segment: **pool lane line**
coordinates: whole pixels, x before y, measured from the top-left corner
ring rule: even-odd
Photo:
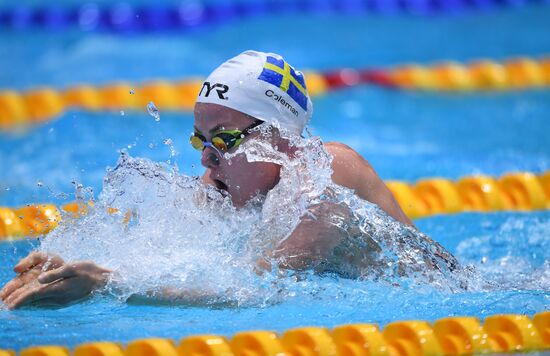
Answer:
[[[404,211],[412,220],[440,214],[454,214],[466,212],[531,211],[550,209],[550,170],[538,175],[528,172],[513,172],[507,173],[498,178],[484,175],[465,176],[455,181],[443,178],[427,178],[419,180],[415,184],[399,181],[389,180],[385,183]],[[87,213],[93,202],[72,202],[58,207],[53,204],[30,204],[20,208],[0,207],[0,240],[13,240],[44,236],[58,225],[63,215],[69,218],[77,218]],[[131,219],[131,212],[122,212],[114,208],[109,208],[107,213],[118,214],[125,223]]]
[[[324,327],[302,327],[286,330],[280,334],[270,331],[245,331],[237,333],[230,338],[216,335],[196,335],[184,337],[177,345],[173,339],[161,338],[152,338],[132,340],[126,345],[114,342],[90,342],[77,345],[72,353],[75,356],[99,355],[104,356],[241,356],[349,356],[382,355],[394,356],[455,355],[519,353],[550,350],[550,311],[536,313],[531,319],[528,315],[514,314],[500,314],[487,316],[482,323],[478,317],[458,316],[441,318],[432,323],[421,320],[395,321],[388,324],[381,330],[377,324],[370,323],[352,324],[337,326],[331,329]],[[20,356],[69,356],[72,352],[65,346],[50,345],[27,347],[20,352]],[[14,351],[0,350],[0,356],[12,355]]]
[[[152,4],[134,5],[128,2],[118,2],[114,4],[88,2],[79,6],[65,6],[52,4],[37,6],[20,4],[0,7],[0,29],[17,32],[42,30],[56,32],[71,30],[111,32],[126,35],[145,33],[173,32],[191,34],[232,22],[240,21],[251,18],[272,17],[284,15],[328,15],[335,14],[359,16],[374,15],[386,15],[390,16],[398,14],[418,16],[428,19],[433,16],[462,14],[474,12],[486,12],[505,8],[514,9],[532,5],[542,5],[550,3],[544,0],[325,0],[281,0],[277,1],[261,0],[241,0],[237,1],[212,2],[206,1],[182,1],[178,4]]]
[[[445,62],[428,66],[415,64],[399,66],[387,69],[369,69],[359,70],[347,68],[323,72],[310,71],[305,73],[306,85],[312,97],[320,96],[331,91],[354,87],[364,84],[402,90],[417,90],[437,92],[459,92],[521,90],[550,87],[550,56],[535,59],[524,57],[511,59],[501,63],[488,60],[479,60],[464,65],[452,62]],[[11,90],[0,91],[0,130],[17,130],[22,131],[34,125],[52,120],[63,115],[66,110],[80,110],[94,112],[137,110],[145,111],[148,103],[152,101],[162,111],[191,112],[202,83],[202,79],[193,78],[180,81],[160,80],[133,85],[121,82],[98,86],[87,84],[72,86],[61,90],[50,87],[44,87],[23,92]]]

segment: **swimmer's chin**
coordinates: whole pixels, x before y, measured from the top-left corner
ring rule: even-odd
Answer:
[[[232,205],[237,209],[251,207],[256,207],[264,202],[266,195],[261,193],[257,191],[251,196],[244,198],[237,192],[234,196],[230,190],[231,189],[226,183],[219,179],[211,179],[211,181],[206,184],[207,189],[206,192],[210,189],[210,190],[220,194],[222,198],[230,200]],[[204,202],[211,201],[213,197],[208,197],[208,194],[198,200]],[[196,197],[197,199],[200,197]]]
[[[227,197],[231,198],[231,195],[229,191],[229,188],[226,183],[219,179],[212,179],[212,181],[209,185],[215,190],[222,195],[222,197],[226,198]]]

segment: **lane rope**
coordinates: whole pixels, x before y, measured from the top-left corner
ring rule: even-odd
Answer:
[[[453,214],[467,212],[528,211],[550,209],[550,170],[538,175],[528,172],[518,172],[508,173],[498,178],[482,175],[469,176],[463,177],[455,181],[442,178],[432,178],[422,179],[413,184],[391,180],[385,182],[404,211],[410,218],[415,219],[427,217],[439,214]],[[0,207],[0,240],[5,239],[11,240],[44,236],[58,225],[63,214],[72,218],[76,218],[85,214],[94,203],[72,202],[58,207],[52,204],[30,204],[20,208]],[[115,209],[110,209],[109,213],[119,212]],[[131,219],[126,211],[125,220]]]
[[[336,14],[359,15],[389,15],[402,14],[428,17],[436,15],[449,14],[453,15],[474,11],[487,11],[502,8],[518,8],[533,4],[549,4],[544,0],[320,0],[282,0],[276,1],[262,0],[216,1],[182,1],[178,4],[134,5],[124,1],[111,5],[96,3],[87,3],[80,6],[72,7],[53,5],[34,7],[22,5],[0,8],[0,29],[7,29],[13,31],[36,30],[58,31],[76,29],[83,31],[106,31],[124,34],[149,32],[178,31],[185,33],[191,30],[195,31],[221,25],[228,22],[267,16],[294,14],[305,15],[323,15]]]
[[[420,320],[391,322],[381,330],[378,325],[369,323],[341,325],[330,329],[323,327],[303,327],[286,330],[281,334],[269,331],[246,331],[237,333],[230,338],[216,335],[197,335],[185,337],[176,344],[173,339],[158,338],[136,339],[125,345],[114,342],[93,342],[76,345],[72,353],[67,347],[55,345],[27,347],[20,352],[20,356],[86,356],[90,355],[113,356],[136,356],[140,355],[159,356],[236,356],[240,355],[279,356],[296,355],[329,356],[388,355],[421,356],[519,353],[550,350],[550,310],[535,314],[531,319],[528,315],[511,314],[492,315],[485,318],[483,325],[477,317],[447,317],[436,320],[433,324]],[[14,355],[14,351],[0,350],[0,356]]]
[[[475,61],[464,65],[451,62],[446,62],[430,66],[412,65],[405,65],[390,69],[373,69],[357,70],[347,68],[323,73],[311,71],[305,73],[306,84],[312,97],[319,96],[331,91],[366,84],[405,90],[416,90],[457,92],[519,90],[550,87],[550,57],[544,57],[539,59],[525,58],[510,59],[502,63],[486,60]],[[11,90],[0,91],[0,130],[19,129],[54,119],[64,114],[66,110],[74,109],[94,112],[128,110],[144,110],[151,100],[162,111],[192,111],[196,97],[203,81],[197,78],[178,81],[170,81],[162,80],[133,85],[121,82],[102,86],[78,85],[61,90],[50,87],[45,87],[22,92]]]

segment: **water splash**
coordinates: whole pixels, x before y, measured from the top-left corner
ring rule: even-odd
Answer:
[[[152,101],[148,103],[147,108],[148,113],[154,118],[156,122],[160,121],[160,114],[158,109]]]
[[[335,184],[332,180],[331,158],[318,137],[313,137],[307,140],[283,134],[290,138],[290,146],[294,147],[295,153],[293,158],[274,149],[264,140],[250,140],[243,144],[233,155],[246,154],[248,161],[267,161],[282,165],[280,182],[270,191],[263,203],[263,221],[270,225],[263,231],[269,231],[269,236],[262,236],[263,243],[278,235],[274,242],[279,243],[286,238],[299,222],[300,217],[311,213],[326,220],[326,225],[337,227],[345,237],[326,260],[320,261],[314,268],[319,272],[331,272],[348,277],[381,281],[394,285],[429,284],[441,290],[454,291],[483,288],[486,284],[476,274],[472,268],[462,268],[456,259],[439,244],[413,228],[403,225],[390,217],[376,205],[361,199],[351,190]],[[324,216],[311,208],[330,204],[334,210],[331,214]],[[270,137],[270,127],[259,127],[263,135]]]
[[[62,224],[43,243],[40,249],[59,254],[67,260],[92,260],[115,271],[110,289],[123,300],[133,295],[168,297],[189,302],[214,303],[234,303],[240,305],[262,305],[293,296],[296,272],[279,270],[274,260],[271,273],[257,274],[257,260],[264,258],[288,237],[304,216],[320,213],[315,207],[331,206],[337,208],[333,213],[317,216],[345,237],[330,255],[312,266],[312,270],[321,275],[335,275],[378,282],[391,286],[429,285],[443,291],[456,291],[474,287],[475,276],[469,270],[462,270],[454,258],[428,237],[395,221],[374,205],[360,199],[351,190],[335,185],[331,179],[331,159],[318,138],[303,139],[288,136],[293,158],[271,147],[267,139],[248,140],[227,158],[244,153],[249,161],[267,161],[281,165],[280,183],[265,196],[258,196],[241,209],[234,209],[229,197],[213,188],[204,186],[199,178],[180,175],[175,167],[132,157],[123,151],[116,167],[108,170],[100,196],[86,216],[77,220],[65,216]],[[84,201],[89,192],[75,181],[79,198]],[[272,128],[260,127],[261,137],[272,135]],[[304,273],[298,280],[314,282],[313,274]]]
[[[227,295],[245,294],[248,287],[262,285],[251,281],[258,278],[251,267],[251,257],[243,250],[247,229],[241,227],[254,224],[255,214],[235,211],[228,200],[212,188],[204,187],[197,178],[182,176],[164,166],[145,160],[132,158],[123,152],[117,166],[108,172],[101,195],[88,215],[76,221],[64,216],[65,222],[48,237],[40,247],[44,250],[59,254],[67,260],[92,260],[116,272],[116,280],[112,285],[118,295],[124,299],[134,294],[148,295],[174,290],[185,290],[191,293],[206,293],[212,302],[223,302]],[[114,208],[118,212],[110,213]],[[233,293],[228,291],[239,289]]]
[[[507,218],[501,226],[490,226],[491,233],[480,236],[475,236],[461,241],[457,248],[457,256],[465,263],[476,265],[478,271],[484,275],[485,279],[491,281],[492,288],[496,290],[541,290],[550,291],[550,238],[547,237],[550,230],[550,222],[545,218],[530,216],[516,216]]]
[[[168,147],[170,151],[170,158],[174,157],[177,155],[177,151],[175,149],[173,145],[173,140],[170,138],[166,138],[163,142],[164,145],[168,146]]]

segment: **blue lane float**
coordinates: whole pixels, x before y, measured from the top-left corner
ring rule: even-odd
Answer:
[[[403,14],[426,16],[432,15],[453,14],[476,10],[485,11],[500,8],[517,8],[533,4],[550,4],[550,0],[276,0],[238,0],[230,1],[203,2],[199,1],[182,1],[179,5],[165,4],[143,5],[137,6],[124,2],[119,2],[111,5],[87,3],[77,7],[65,7],[57,5],[34,7],[22,5],[0,8],[0,28],[17,31],[37,28],[51,30],[78,29],[84,31],[104,31],[121,32],[183,30],[200,26],[217,25],[228,21],[260,16],[300,13],[307,14],[330,14],[334,13],[353,14],[378,14],[382,15]]]

